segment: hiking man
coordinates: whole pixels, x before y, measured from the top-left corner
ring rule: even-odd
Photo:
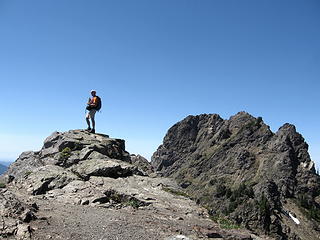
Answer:
[[[98,110],[100,110],[101,106],[101,100],[97,95],[96,97],[96,92],[95,90],[91,90],[91,92],[92,98],[89,98],[86,109],[89,110],[89,111],[86,116],[86,121],[88,126],[87,131],[89,131],[91,133],[95,133],[95,115]],[[92,130],[90,124],[90,120],[91,118],[92,126]]]

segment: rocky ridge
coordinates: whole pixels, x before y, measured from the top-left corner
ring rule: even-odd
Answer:
[[[42,149],[36,152],[25,152],[11,165],[6,173],[0,177],[0,182],[5,185],[0,188],[0,208],[1,218],[0,237],[10,239],[137,239],[205,239],[209,238],[222,239],[237,239],[241,240],[261,238],[244,229],[224,230],[216,223],[211,220],[206,209],[198,205],[187,196],[173,180],[156,176],[152,171],[152,166],[140,155],[131,155],[125,151],[125,142],[120,139],[114,139],[102,134],[93,134],[80,130],[73,130],[66,132],[55,132],[45,140]]]
[[[204,114],[196,116],[189,116],[171,127],[164,138],[163,143],[154,154],[151,161],[154,168],[160,175],[173,178],[199,203],[206,206],[213,217],[226,216],[235,223],[243,226],[258,234],[264,233],[279,239],[302,239],[311,240],[320,239],[320,196],[320,178],[316,171],[308,153],[308,145],[292,124],[285,124],[274,134],[264,122],[261,117],[256,118],[245,112],[241,112],[224,121],[218,114]]]

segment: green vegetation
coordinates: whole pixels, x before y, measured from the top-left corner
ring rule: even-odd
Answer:
[[[112,200],[117,203],[120,203],[124,201],[124,195],[122,194],[120,194],[114,190],[110,190],[105,193],[105,194],[109,200]]]
[[[33,171],[26,171],[24,175],[25,179],[26,178],[33,173],[31,172]]]
[[[308,212],[308,216],[313,219],[319,222],[320,222],[320,209],[315,207],[316,206],[312,206],[309,210]]]
[[[216,188],[215,196],[219,198],[225,197],[225,198],[229,199],[229,204],[225,209],[223,212],[225,215],[229,215],[230,213],[234,212],[239,205],[246,201],[250,198],[254,198],[254,193],[252,187],[245,184],[246,183],[241,183],[236,189],[232,190],[228,187],[223,184],[219,184]]]
[[[238,188],[233,191],[230,197],[230,201],[234,201],[240,198],[244,198],[246,199],[255,197],[254,196],[254,192],[251,186],[246,185],[245,183],[241,183]]]
[[[255,201],[255,204],[258,209],[259,209],[259,213],[261,220],[263,224],[263,227],[266,232],[268,232],[270,231],[271,217],[271,208],[270,204],[268,200],[263,193],[259,200]]]
[[[142,201],[140,201],[135,198],[134,198],[132,199],[131,199],[123,204],[127,205],[125,206],[130,206],[134,208],[134,209],[138,209],[141,205],[142,207],[141,202]]]
[[[144,202],[139,200],[138,199],[128,195],[122,194],[119,193],[114,190],[107,190],[109,191],[105,192],[106,197],[106,201],[110,202],[112,200],[113,202],[127,206],[130,206],[136,209],[137,209],[142,206],[146,206],[148,204]]]
[[[260,215],[266,217],[270,217],[270,205],[267,199],[264,194],[263,194],[260,199],[256,203],[259,209]]]
[[[6,188],[6,184],[2,182],[0,182],[0,188]]]
[[[214,216],[210,216],[210,219],[219,224],[220,227],[224,229],[237,229],[241,228],[241,226],[237,224],[234,223],[230,220],[225,217],[218,215]]]
[[[188,198],[190,198],[190,196],[186,193],[182,191],[166,187],[164,187],[161,189],[167,192],[178,196],[182,196]]]
[[[68,160],[68,159],[71,155],[71,149],[68,147],[67,147],[63,149],[60,154],[59,159],[60,161],[64,161]]]
[[[316,220],[316,221],[320,222],[320,209],[314,201],[312,201],[312,198],[305,194],[300,194],[302,195],[299,195],[297,200],[298,204],[302,209],[303,207],[302,211],[307,217],[307,218]]]
[[[224,201],[229,200],[229,203],[222,212],[222,214],[212,215],[210,217],[211,219],[219,224],[221,228],[226,229],[238,229],[242,227],[240,225],[235,223],[231,220],[229,220],[227,216],[234,212],[238,207],[239,205],[244,204],[250,199],[254,199],[254,192],[251,184],[242,183],[236,187],[237,188],[232,189],[221,182],[220,184],[216,185],[216,191],[215,189],[214,195],[219,198],[222,198]],[[209,209],[209,207],[206,208]]]
[[[220,198],[224,196],[227,196],[225,197],[230,198],[232,194],[232,192],[230,188],[225,186],[224,184],[220,184],[216,187],[216,191],[215,196]]]

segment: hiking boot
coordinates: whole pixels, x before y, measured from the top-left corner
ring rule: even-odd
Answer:
[[[95,133],[95,129],[92,129],[88,132],[92,133]]]
[[[88,131],[92,130],[91,129],[91,127],[89,127],[85,130]]]

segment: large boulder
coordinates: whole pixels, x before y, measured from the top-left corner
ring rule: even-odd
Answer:
[[[133,174],[138,175],[143,175],[143,173],[139,171],[137,167],[131,164],[115,159],[89,159],[80,163],[72,166],[70,170],[75,173],[83,179],[87,180],[91,176],[98,176],[115,178],[132,176]]]
[[[37,168],[34,172],[32,172],[23,178],[18,181],[23,184],[28,191],[32,192],[33,195],[43,194],[52,189],[61,188],[65,186],[69,183],[75,180],[79,180],[81,178],[69,169],[65,169],[61,167],[53,165],[48,165]]]

